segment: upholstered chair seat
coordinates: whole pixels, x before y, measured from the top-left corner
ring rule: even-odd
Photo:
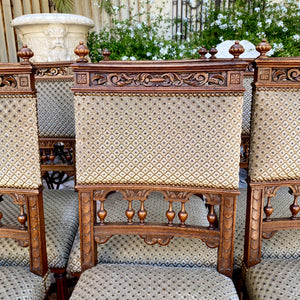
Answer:
[[[43,193],[45,221],[46,240],[48,261],[49,268],[65,268],[67,264],[69,253],[71,249],[75,235],[78,229],[78,197],[76,192],[69,190],[44,190]],[[7,239],[0,239],[0,262],[1,266],[7,266],[11,265],[20,266],[28,266],[29,264],[28,248],[20,247],[15,240]],[[18,213],[16,205],[11,200],[8,196],[4,195],[1,204],[1,208],[5,213],[1,222],[3,224],[9,224],[18,223],[17,219]]]
[[[44,278],[34,274],[35,273],[30,272],[29,268],[25,267],[15,266],[0,266],[0,299],[6,300],[21,299],[27,299],[38,300],[45,299],[46,295],[51,283],[50,276],[46,275]]]

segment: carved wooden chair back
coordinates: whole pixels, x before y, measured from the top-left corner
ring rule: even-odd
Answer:
[[[2,211],[0,202],[0,227],[0,237],[5,238],[11,238],[19,241],[22,246],[29,246],[30,265],[30,269],[33,273],[44,276],[48,270],[46,248],[41,176],[40,167],[36,106],[37,102],[34,84],[34,73],[32,65],[29,62],[29,58],[34,54],[25,46],[19,54],[25,60],[19,64],[0,64],[0,129],[0,194],[2,202],[11,201],[20,207],[19,213],[16,217],[17,222],[14,225],[5,223],[6,217],[6,211]]]
[[[56,187],[58,190],[62,177],[65,173],[69,176],[75,176],[75,134],[74,111],[74,99],[73,94],[70,88],[73,84],[73,76],[71,66],[72,62],[54,62],[50,63],[34,63],[36,88],[37,90],[37,100],[39,136],[39,142],[41,154],[41,164],[42,176],[45,178],[49,188],[54,188],[54,183],[58,185]],[[48,172],[56,172],[51,174]]]
[[[231,60],[204,59],[184,61],[148,62],[122,62],[105,60],[96,64],[88,64],[84,56],[89,52],[82,42],[76,49],[79,58],[73,66],[75,81],[75,104],[77,183],[80,205],[80,231],[82,259],[82,271],[95,266],[97,259],[97,243],[104,243],[114,234],[132,234],[142,236],[146,243],[154,243],[167,244],[173,236],[203,239],[209,247],[218,247],[218,271],[227,276],[232,277],[233,245],[235,218],[235,204],[238,193],[240,144],[241,132],[243,92],[243,73],[248,63],[237,59],[242,50],[237,42],[231,49],[235,58]],[[210,226],[194,226],[185,224],[188,216],[185,206],[192,194],[204,195],[208,209],[207,218]],[[169,205],[164,223],[152,223],[147,221],[147,196],[154,191],[160,191]],[[107,222],[110,213],[106,206],[107,195],[118,190],[128,203],[127,211],[120,211],[120,216],[125,213],[127,222]],[[135,212],[131,204],[139,200],[138,222],[133,221]],[[175,222],[173,206],[175,202],[180,203],[180,209],[178,213],[179,223]],[[218,206],[219,216],[215,213]]]
[[[249,179],[248,202],[247,207],[244,260],[246,267],[250,267],[260,262],[261,256],[262,238],[270,238],[279,230],[300,228],[300,221],[297,215],[300,209],[297,200],[300,194],[300,156],[299,152],[300,132],[300,82],[299,78],[300,61],[299,57],[269,58],[264,54],[272,48],[264,39],[256,48],[262,55],[255,60],[255,90],[254,94],[251,133]],[[293,199],[292,203],[286,203],[283,198],[279,201],[281,207],[285,205],[285,211],[290,211],[289,216],[274,218],[275,212],[271,201],[281,187],[288,187]]]

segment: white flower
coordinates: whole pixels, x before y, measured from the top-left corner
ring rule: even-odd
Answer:
[[[283,29],[283,32],[287,32],[288,30],[287,26],[286,28],[285,26]]]
[[[179,47],[180,50],[184,50],[185,48],[185,47],[182,43]]]
[[[182,35],[182,34],[179,30],[178,32],[177,30],[176,35]]]
[[[284,14],[285,13],[287,12],[287,8],[285,6],[281,6],[281,10]]]
[[[224,37],[222,36],[219,38],[222,43],[224,41]]]
[[[294,36],[293,34],[293,39],[296,41],[300,41],[300,35],[296,34]]]
[[[237,22],[237,26],[241,28],[243,23],[243,20],[238,20]]]
[[[157,56],[153,56],[152,59],[153,60],[157,60]]]
[[[227,24],[223,24],[218,27],[221,29],[227,29],[228,27],[228,25]]]
[[[135,26],[139,29],[142,29],[142,24],[139,23]]]
[[[122,59],[123,61],[128,60],[128,57],[127,56],[123,56]]]
[[[267,23],[265,24],[271,25],[272,21],[271,19],[267,19],[265,22]]]
[[[113,10],[116,11],[118,11],[120,9],[119,6],[113,6]]]
[[[161,48],[160,51],[161,56],[162,55],[166,55],[168,53],[168,49],[166,48]]]
[[[256,7],[254,8],[255,12],[259,12],[260,10],[260,8],[258,7]]]
[[[152,53],[151,52],[147,52],[146,54],[148,57],[152,55]]]
[[[261,28],[262,26],[262,22],[258,22],[257,25],[257,27]]]
[[[223,19],[224,17],[224,15],[220,13],[219,13],[217,18],[219,19]]]
[[[280,27],[284,27],[284,25],[283,21],[280,21],[276,24]]]
[[[259,38],[265,38],[265,32],[258,32],[257,35]]]
[[[133,56],[131,56],[130,59],[131,61],[135,61],[137,59]]]
[[[182,52],[178,54],[180,55],[178,56],[183,57],[183,53]]]

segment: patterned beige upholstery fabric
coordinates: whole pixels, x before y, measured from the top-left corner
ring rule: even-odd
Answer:
[[[1,95],[0,98],[0,149],[0,187],[23,188],[38,188],[41,184],[41,176],[39,160],[39,154],[37,130],[36,105],[36,98],[30,95],[26,96],[22,96],[18,95],[14,96],[10,95],[9,97]]]
[[[250,268],[246,274],[246,279],[245,283],[250,299],[257,300],[262,299],[275,300],[293,300],[300,299],[300,272],[299,268],[300,264],[300,258],[298,259],[265,259],[260,263]]]
[[[70,299],[74,300],[93,299],[170,299],[232,299],[239,299],[232,281],[227,277],[210,268],[165,267],[133,265],[114,265],[98,264],[97,266],[84,272],[81,276],[79,281],[75,287]]]
[[[45,279],[30,272],[29,268],[23,267],[4,267],[0,266],[0,299],[7,300],[12,300],[16,299],[21,300],[28,300],[26,299],[35,300],[40,300],[45,298],[47,290],[48,290],[51,282],[49,276]]]
[[[150,246],[145,243],[140,237],[128,235],[115,235],[106,244],[98,245],[98,262],[112,263],[145,264],[164,266],[199,266],[216,267],[217,255],[217,249],[209,249],[201,240],[177,237],[174,237],[167,246],[154,245]],[[166,218],[162,213],[168,209],[168,203],[164,201],[162,194],[156,192],[150,194],[149,199],[145,202],[145,207],[152,222],[160,222]],[[186,204],[186,209],[189,214],[186,224],[191,224],[208,225],[206,208],[202,200],[196,196],[192,196],[189,203]],[[120,215],[116,212],[125,211],[127,207],[127,202],[122,200],[122,196],[119,192],[109,195],[106,206],[108,212],[107,221],[117,220]],[[79,233],[78,233],[70,255],[67,271],[73,273],[81,272],[80,245]],[[136,211],[138,210],[137,203],[135,200],[132,205]],[[174,210],[178,212],[179,206],[174,203]],[[120,221],[127,221],[124,213],[124,219]]]
[[[242,135],[250,135],[250,124],[251,116],[252,96],[252,88],[253,76],[245,76],[244,79],[243,83],[246,90],[244,94],[243,103],[243,111],[242,130]]]
[[[66,267],[69,255],[78,227],[78,194],[70,190],[44,190],[44,205],[45,223],[48,263],[50,268],[62,268]],[[16,265],[29,266],[29,257],[28,248],[21,248],[16,240],[1,238],[0,241],[0,265],[5,266]],[[4,201],[0,202],[0,210],[3,214],[2,224],[13,224],[18,225],[17,217],[19,213],[18,206],[12,203],[11,198],[7,196],[4,196]]]
[[[261,253],[263,258],[267,259],[270,258],[276,258],[280,259],[285,258],[300,258],[300,239],[294,238],[300,235],[300,229],[294,229],[292,230],[279,231],[270,239],[263,239]],[[247,189],[240,189],[241,193],[238,197],[237,202],[236,225],[235,235],[234,256],[234,268],[241,268],[242,265],[244,246],[245,219],[247,199]],[[286,217],[290,216],[289,206],[293,203],[294,197],[288,193],[288,187],[283,187],[278,190],[276,197],[273,198],[272,203],[274,210],[272,217]]]
[[[238,189],[239,160],[240,152],[240,138],[242,118],[242,96],[204,96],[191,94],[187,95],[134,95],[99,94],[91,95],[75,96],[77,171],[77,184],[87,184],[118,183],[129,184],[154,184],[209,187],[232,189]]]
[[[254,120],[252,129],[249,174],[252,181],[262,181],[281,180],[296,179],[300,178],[300,120],[299,116],[300,108],[300,89],[261,89],[255,93],[255,102],[253,120]]]
[[[74,97],[70,88],[73,84],[73,80],[64,79],[52,80],[36,80],[36,85],[38,101],[38,115],[39,137],[75,137],[74,104]]]

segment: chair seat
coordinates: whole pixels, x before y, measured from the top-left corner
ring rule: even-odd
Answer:
[[[44,190],[43,194],[45,223],[46,239],[48,262],[49,268],[64,268],[66,267],[69,255],[78,227],[78,195],[76,192],[69,190]],[[1,264],[6,266],[13,265],[29,266],[29,259],[28,248],[23,248],[19,246],[17,242],[11,239],[0,239],[0,250]],[[17,217],[19,212],[17,205],[13,204],[11,200],[8,196],[4,196],[4,201],[1,202],[1,209],[3,213],[3,219],[0,221],[4,224],[14,224],[18,225]]]
[[[161,246],[157,244],[150,246],[145,243],[141,238],[133,235],[115,235],[106,244],[98,245],[98,262],[105,263],[112,263],[145,264],[163,266],[197,266],[216,267],[217,253],[217,249],[209,249],[200,239],[195,239],[179,237],[174,237],[167,246]],[[151,194],[145,204],[148,213],[146,220],[149,218],[154,222],[161,222],[167,218],[163,215],[168,209],[168,203],[163,200],[162,194],[156,192]],[[198,197],[192,196],[189,203],[186,204],[186,208],[189,215],[186,224],[192,223],[205,226],[208,226],[207,215],[207,210],[203,201]],[[120,192],[109,195],[105,203],[107,209],[111,214],[107,216],[107,221],[113,221],[120,217],[120,212],[126,211],[127,203],[122,198]],[[80,240],[78,231],[70,256],[67,269],[68,273],[75,274],[81,272]],[[178,211],[179,208],[178,203],[174,203],[174,210]],[[125,213],[121,213],[122,221],[126,221]],[[132,202],[136,212],[139,208],[134,206],[139,203]]]
[[[98,264],[98,265],[84,272],[81,276],[72,294],[70,299],[135,299],[239,299],[231,279],[217,272],[215,268],[166,267],[138,265],[104,264]]]
[[[296,299],[300,299],[300,272],[299,268],[300,264],[300,259],[263,259],[260,263],[252,267],[246,272],[245,283],[249,297],[254,300],[263,299],[274,299],[279,300]]]
[[[51,283],[50,276],[46,276],[43,278],[34,274],[26,267],[14,266],[10,266],[6,267],[0,266],[0,299],[10,300],[15,299],[26,299],[37,300],[44,299],[49,288]]]

